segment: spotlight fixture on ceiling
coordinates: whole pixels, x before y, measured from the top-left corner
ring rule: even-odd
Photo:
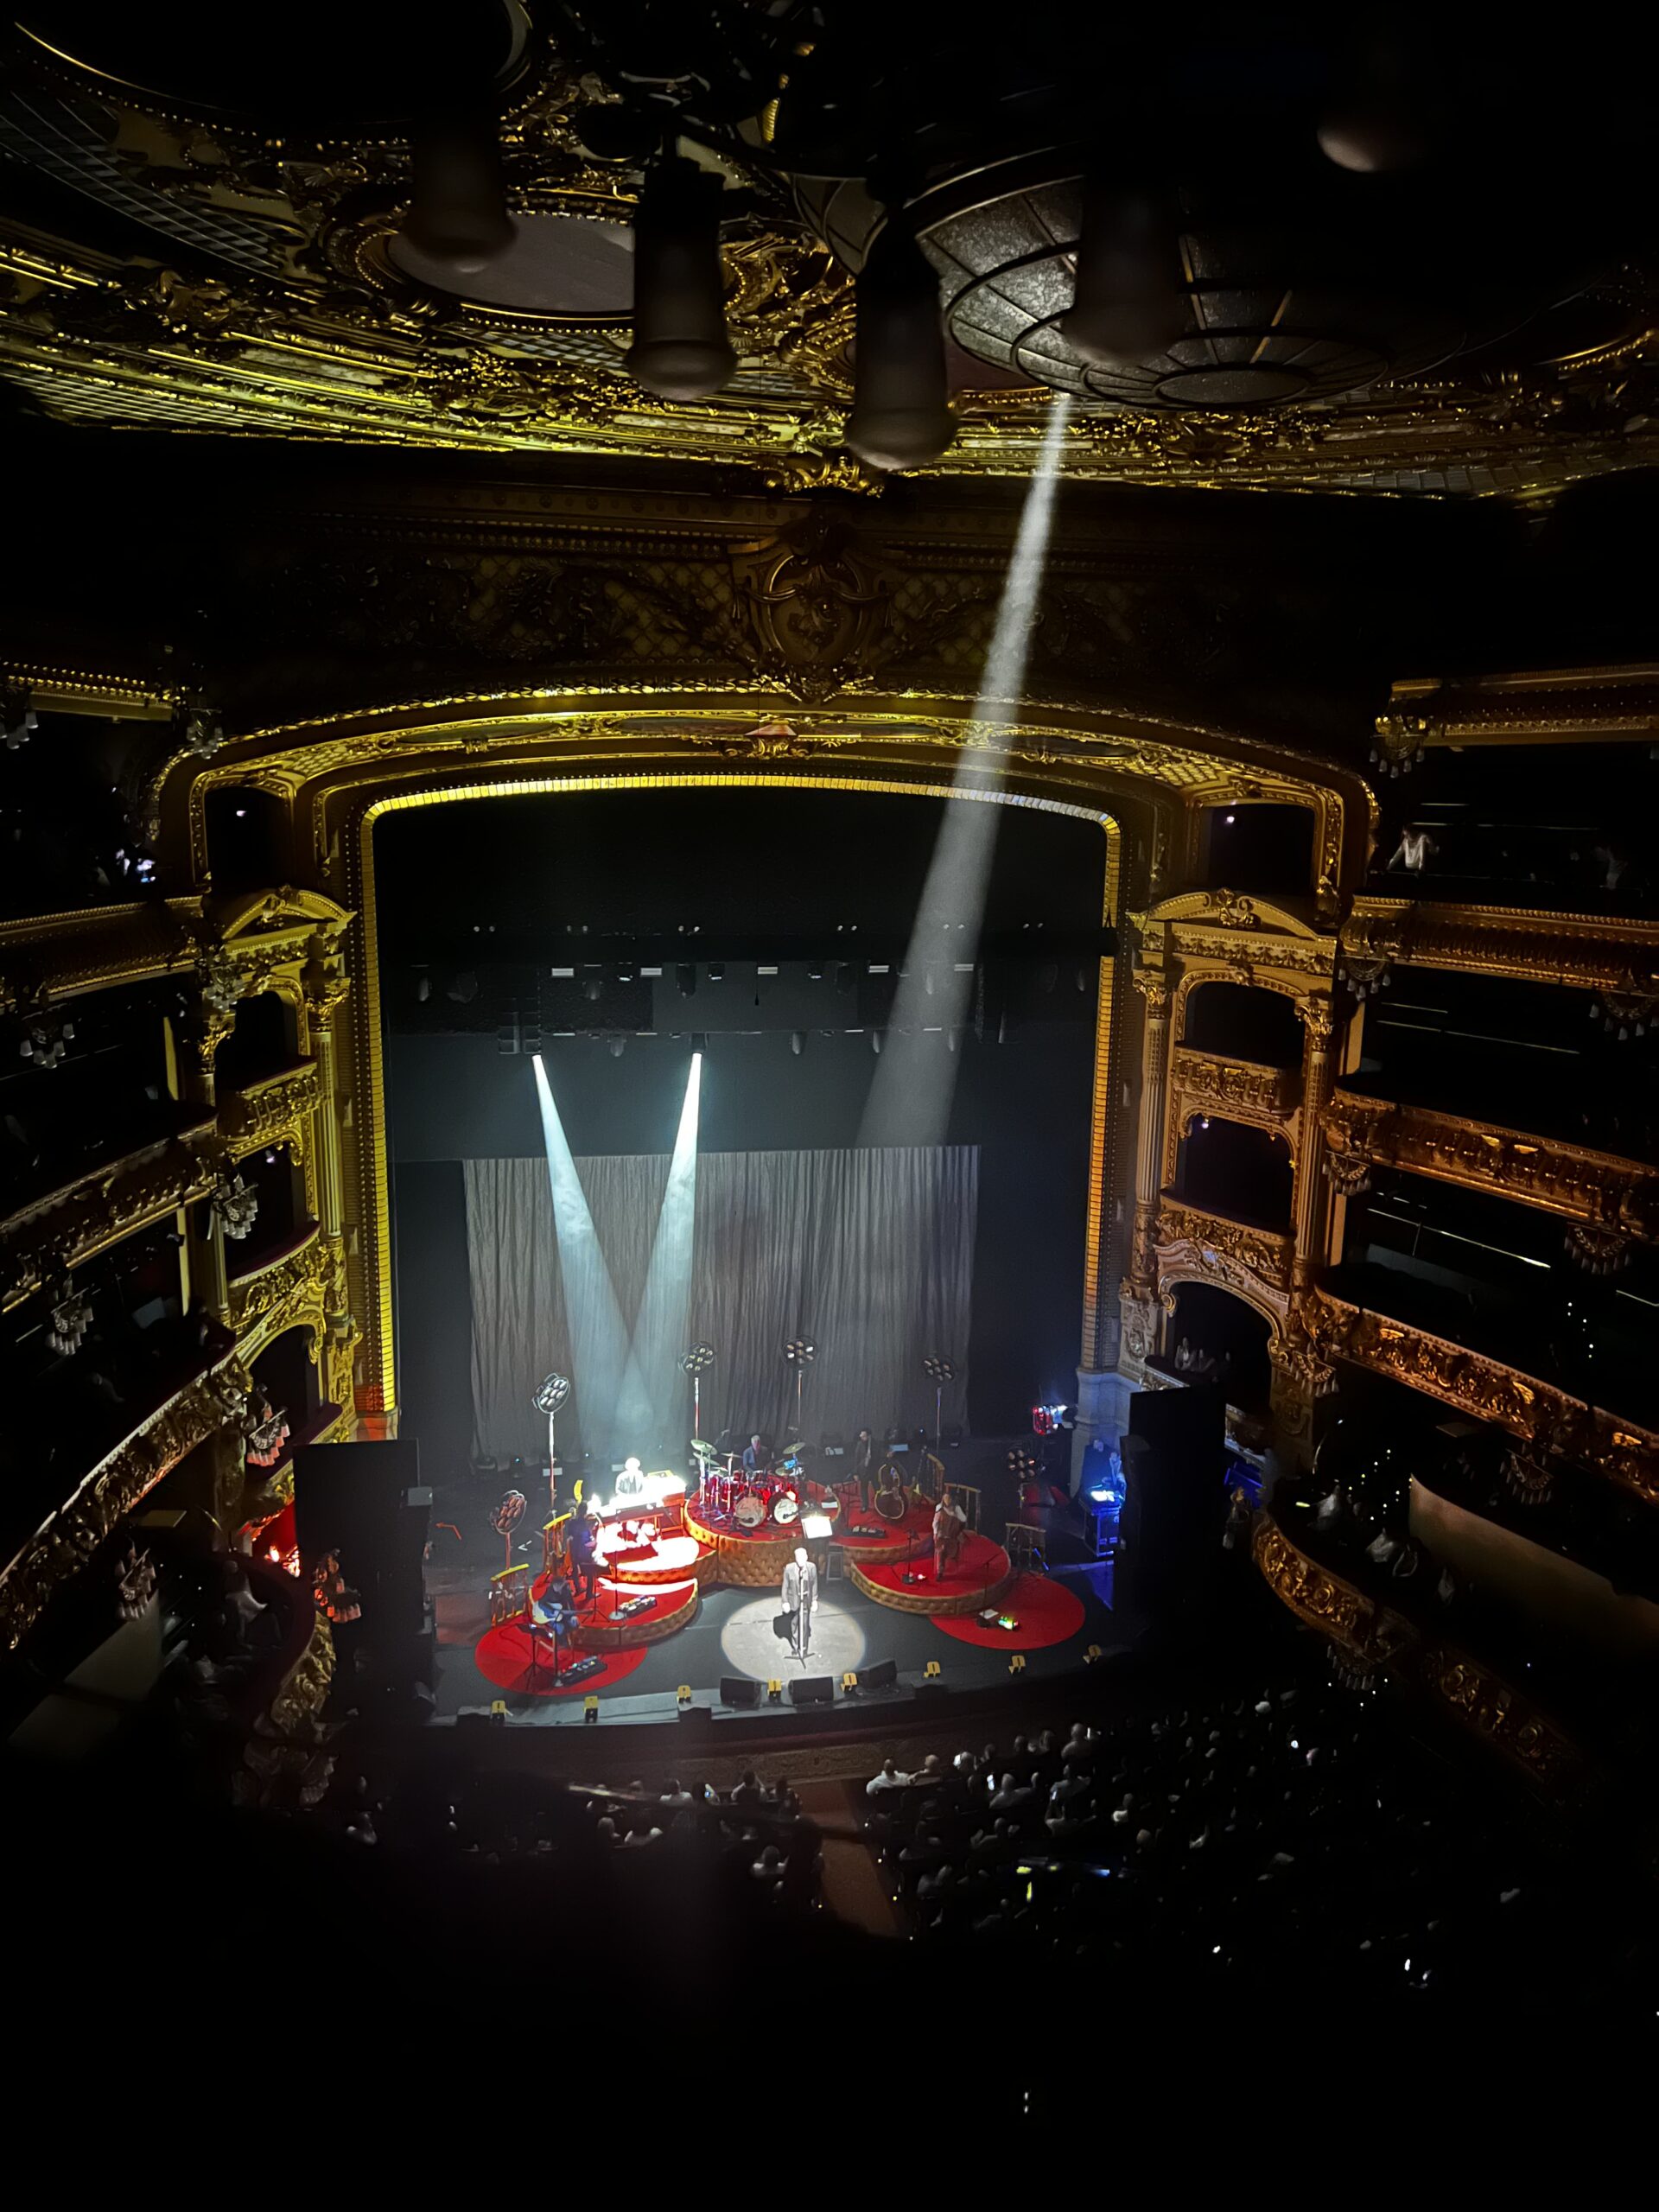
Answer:
[[[479,274],[511,243],[514,231],[506,207],[498,118],[490,103],[481,99],[465,99],[423,122],[413,137],[411,200],[402,233],[423,257],[459,277]]]
[[[792,1054],[799,1058],[804,1052],[807,1033],[804,1030],[797,1029],[791,1032],[791,1047]]]
[[[606,1039],[607,1048],[613,1058],[620,1058],[626,1050],[627,1039],[626,1035],[620,1032],[611,1033]]]
[[[736,356],[727,332],[724,314],[724,282],[719,245],[722,178],[680,156],[670,156],[649,167],[634,220],[634,340],[625,362],[636,380],[660,397],[687,402],[707,398],[723,388],[736,370]]]
[[[1073,304],[1060,321],[1061,334],[1090,366],[1122,370],[1147,354],[1162,354],[1180,338],[1187,324],[1179,238],[1173,218],[1152,193],[1118,182],[1094,181],[1084,188]]]
[[[715,961],[709,963],[707,971],[709,979],[711,983],[717,983],[722,982],[725,976],[725,969],[723,962]]]
[[[845,434],[849,448],[874,468],[890,472],[928,464],[941,458],[956,437],[956,419],[950,410],[938,276],[906,226],[891,219],[875,238],[856,281],[855,401]]]

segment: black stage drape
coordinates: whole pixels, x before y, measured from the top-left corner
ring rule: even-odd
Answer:
[[[934,1391],[922,1364],[933,1353],[954,1358],[958,1374],[944,1398],[946,1425],[963,1421],[977,1195],[976,1147],[709,1154],[699,1157],[687,1344],[707,1340],[718,1354],[702,1383],[702,1430],[711,1440],[724,1427],[782,1436],[794,1413],[795,1378],[781,1356],[785,1339],[804,1333],[818,1346],[804,1381],[804,1426],[806,1435],[933,1424]],[[644,1378],[653,1403],[667,1410],[657,1437],[619,1436],[615,1408],[584,1404],[558,1257],[548,1171],[543,1160],[505,1157],[465,1162],[476,1449],[504,1459],[544,1451],[547,1425],[530,1400],[550,1369],[571,1376],[574,1396],[559,1419],[560,1454],[678,1452],[690,1427],[691,1383],[677,1372]],[[575,1163],[626,1327],[633,1326],[642,1298],[670,1161],[664,1156],[587,1157]]]

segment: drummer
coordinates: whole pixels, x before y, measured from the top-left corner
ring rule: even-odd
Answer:
[[[751,1474],[766,1471],[768,1462],[768,1456],[763,1448],[761,1436],[758,1433],[752,1436],[748,1446],[743,1452],[742,1462],[745,1471]]]

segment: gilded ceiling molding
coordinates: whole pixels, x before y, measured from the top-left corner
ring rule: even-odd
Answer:
[[[0,1640],[14,1650],[57,1591],[75,1576],[101,1544],[191,1450],[236,1421],[251,1383],[239,1358],[233,1351],[173,1397],[85,1475],[69,1500],[55,1510],[0,1571]]]
[[[1427,900],[1357,896],[1338,934],[1344,961],[1408,963],[1641,997],[1659,995],[1659,921],[1540,910],[1444,905]]]
[[[1587,1466],[1649,1503],[1659,1503],[1659,1435],[1570,1395],[1557,1387],[1410,1325],[1351,1304],[1325,1290],[1304,1297],[1298,1308],[1312,1348],[1323,1360],[1344,1359],[1408,1385],[1539,1446]]]
[[[1321,1125],[1332,1154],[1405,1169],[1468,1188],[1488,1190],[1525,1204],[1647,1243],[1659,1242],[1659,1169],[1598,1150],[1425,1108],[1361,1096],[1338,1090]]]

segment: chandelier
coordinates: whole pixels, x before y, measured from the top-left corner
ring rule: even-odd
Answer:
[[[258,1213],[257,1192],[249,1186],[238,1172],[219,1184],[212,1193],[211,1205],[226,1237],[233,1241],[243,1241],[251,1234]]]
[[[77,1351],[89,1331],[92,1311],[90,1300],[67,1275],[60,1284],[57,1300],[51,1309],[46,1331],[46,1341],[48,1350],[60,1357],[68,1357]]]

